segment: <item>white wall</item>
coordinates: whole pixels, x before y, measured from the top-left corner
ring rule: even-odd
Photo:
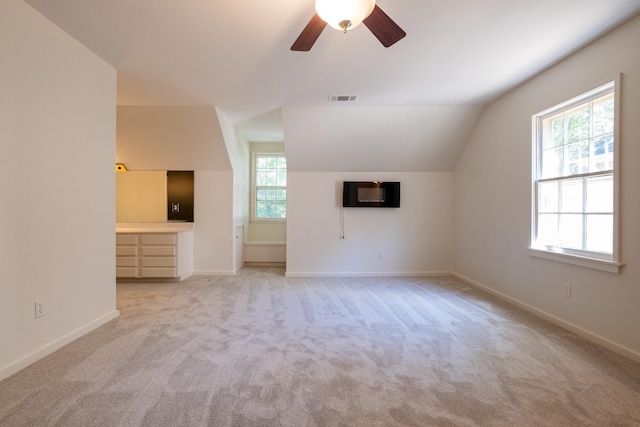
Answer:
[[[234,272],[244,265],[244,232],[247,228],[249,221],[249,153],[248,143],[238,133],[235,126],[231,121],[220,109],[216,108],[216,112],[232,169],[232,215],[233,239],[232,262]],[[243,233],[236,233],[236,227],[242,227]]]
[[[0,170],[0,197],[4,206],[0,213],[0,378],[10,375],[79,336],[116,317],[114,240],[115,204],[114,163],[116,83],[116,71],[20,0],[3,0],[0,4],[0,139],[4,166]],[[34,313],[34,301],[45,303],[46,316],[36,319]]]
[[[250,189],[249,178],[250,174],[249,167],[249,143],[239,136],[233,124],[220,109],[216,109],[217,114],[225,144],[233,172],[233,216],[235,225],[240,225],[247,226],[249,219],[249,195]]]
[[[640,361],[640,264],[640,194],[637,189],[640,178],[640,169],[637,165],[640,153],[640,56],[638,49],[640,38],[640,16],[631,21],[486,107],[455,169],[454,202],[455,215],[454,271],[463,277],[523,304],[563,325]],[[619,275],[531,257],[527,252],[530,236],[531,185],[531,115],[599,85],[619,72],[623,73],[620,122],[621,126],[621,245],[622,259],[627,264]],[[572,284],[573,294],[571,299],[563,297],[563,283]]]
[[[126,106],[122,105],[117,107],[117,134],[116,159],[118,163],[124,163],[128,170],[231,170],[231,166],[215,108],[204,106]]]
[[[234,256],[234,245],[235,237],[233,225],[233,175],[231,171],[194,171],[194,222],[195,226],[194,235],[194,274],[220,274],[231,275],[235,273]]]
[[[287,276],[374,275],[411,275],[450,272],[452,267],[451,261],[452,223],[452,173],[444,172],[361,173],[335,172],[306,173],[302,172],[288,172]],[[346,180],[380,181],[401,181],[401,208],[342,208],[342,183]],[[341,210],[344,215],[344,239],[341,238]],[[382,253],[382,259],[378,259],[378,252]]]
[[[245,239],[247,242],[262,243],[268,242],[271,243],[282,243],[286,242],[286,229],[287,227],[286,222],[255,222],[251,223],[248,229],[248,234]]]
[[[214,107],[200,106],[117,106],[117,131],[116,154],[118,163],[124,163],[129,170],[194,170],[194,274],[234,274],[233,258],[234,224],[233,174],[230,160],[217,111]]]
[[[168,217],[167,206],[167,171],[129,171],[116,173],[116,223],[166,222]]]

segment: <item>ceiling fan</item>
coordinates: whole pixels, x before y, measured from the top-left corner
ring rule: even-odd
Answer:
[[[291,51],[309,51],[327,24],[345,33],[363,23],[385,47],[389,47],[403,38],[407,34],[392,19],[375,4],[375,0],[316,0],[316,12],[291,47]]]

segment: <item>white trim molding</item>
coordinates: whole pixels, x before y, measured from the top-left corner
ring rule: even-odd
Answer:
[[[107,314],[64,336],[40,348],[20,359],[0,369],[0,381],[7,378],[12,375],[56,351],[75,340],[85,335],[102,326],[112,320],[118,318],[120,314],[119,310],[115,310]]]
[[[630,349],[618,344],[569,322],[507,295],[457,273],[453,273],[453,276],[472,286],[482,290],[502,300],[512,304],[532,314],[548,321],[585,339],[632,360],[640,363],[640,354]]]

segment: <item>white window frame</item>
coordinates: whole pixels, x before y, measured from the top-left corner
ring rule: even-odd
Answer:
[[[620,100],[621,76],[619,75],[594,89],[577,96],[567,101],[545,110],[532,116],[532,192],[531,237],[529,251],[531,255],[546,259],[614,273],[618,273],[623,265],[620,261],[619,238],[619,197],[620,163]],[[614,96],[613,162],[613,238],[611,254],[599,254],[578,250],[569,250],[556,247],[548,247],[537,243],[538,199],[537,189],[541,174],[541,164],[543,133],[543,123],[546,118],[558,114],[602,96],[612,91]],[[559,180],[573,177],[570,175],[563,175]],[[576,178],[590,174],[575,175]]]
[[[284,151],[256,150],[251,152],[251,163],[250,167],[251,175],[251,179],[250,184],[251,188],[250,195],[251,193],[250,208],[250,222],[282,223],[286,222],[286,218],[258,218],[256,214],[257,204],[256,167],[256,158],[259,157],[269,156],[274,157],[286,157]]]

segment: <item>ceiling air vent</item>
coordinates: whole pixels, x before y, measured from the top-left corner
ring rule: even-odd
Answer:
[[[357,96],[341,95],[330,95],[329,98],[329,102],[350,102],[355,101],[357,100]]]

